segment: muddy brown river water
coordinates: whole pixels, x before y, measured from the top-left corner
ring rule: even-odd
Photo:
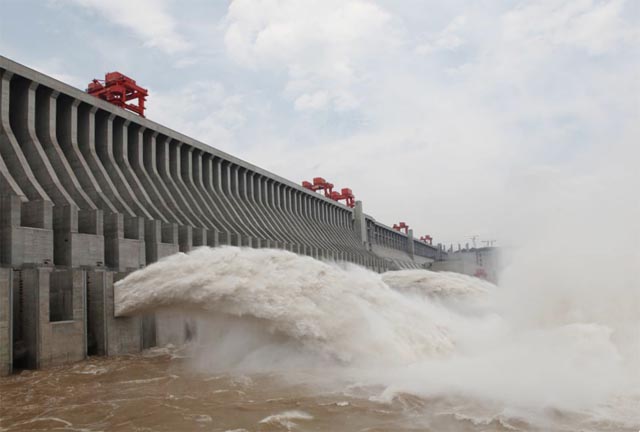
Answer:
[[[25,371],[0,380],[0,431],[225,431],[229,432],[258,431],[497,431],[541,430],[524,421],[497,416],[489,419],[478,417],[479,408],[469,403],[448,400],[424,399],[409,395],[398,395],[389,402],[378,401],[373,396],[381,390],[347,385],[338,391],[318,384],[317,377],[298,372],[294,378],[277,374],[207,374],[194,371],[187,359],[163,349],[156,349],[137,355],[110,358],[94,357],[85,362],[38,371]],[[579,430],[585,419],[551,412],[560,426],[555,430]],[[590,424],[588,429],[608,431],[634,430],[614,425]]]
[[[391,404],[376,402],[344,392],[327,392],[298,383],[294,384],[280,376],[271,374],[235,375],[208,375],[192,372],[186,360],[155,350],[138,355],[113,358],[93,358],[86,362],[40,371],[28,371],[0,380],[1,396],[1,430],[7,431],[64,430],[87,431],[270,431],[295,430],[323,431],[450,430],[476,430],[471,422],[457,419],[449,413],[436,416],[431,427],[416,429],[415,419],[427,402],[414,398],[399,399]],[[492,425],[489,430],[509,430],[498,425]]]
[[[40,371],[24,371],[0,380],[0,431],[205,431],[228,432],[291,431],[574,432],[636,432],[640,430],[640,352],[637,315],[633,297],[615,297],[600,289],[575,295],[573,288],[554,285],[532,304],[526,284],[512,284],[508,289],[471,277],[452,273],[409,270],[379,274],[354,266],[326,263],[282,251],[260,249],[214,248],[178,254],[129,275],[115,286],[116,316],[156,313],[159,344],[164,346],[133,355],[109,358],[93,357],[86,361]]]

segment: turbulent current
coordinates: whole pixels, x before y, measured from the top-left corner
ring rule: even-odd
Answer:
[[[5,409],[0,430],[50,429],[71,430],[183,430],[250,431],[282,430],[371,431],[405,430],[456,431],[634,431],[640,430],[640,345],[636,297],[612,298],[603,293],[570,294],[561,286],[543,289],[543,296],[532,295],[528,284],[495,285],[476,278],[453,273],[408,270],[378,274],[350,264],[323,262],[284,251],[224,247],[174,255],[130,275],[116,284],[116,316],[157,313],[159,334],[182,334],[187,327],[189,338],[183,345],[155,349],[136,356],[101,359],[52,371],[25,372],[2,382]]]

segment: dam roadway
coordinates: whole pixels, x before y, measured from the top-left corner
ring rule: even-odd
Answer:
[[[89,355],[113,355],[135,352],[162,342],[162,320],[155,316],[114,318],[113,283],[128,274],[173,253],[186,252],[196,247],[228,245],[258,248],[278,248],[320,259],[352,262],[379,272],[403,268],[424,268],[447,255],[442,249],[413,238],[411,230],[405,235],[365,214],[360,200],[353,209],[244,161],[0,56],[0,375],[8,375],[16,368],[40,368],[82,359]]]

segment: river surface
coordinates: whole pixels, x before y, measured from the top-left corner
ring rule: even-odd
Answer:
[[[138,355],[113,358],[92,358],[85,362],[38,371],[26,371],[0,380],[0,425],[2,431],[287,431],[517,431],[542,430],[524,420],[500,415],[485,417],[488,408],[460,399],[421,398],[399,393],[390,401],[375,400],[381,389],[344,383],[344,388],[338,391],[322,384],[322,378],[312,373],[299,372],[285,376],[279,373],[241,374],[207,374],[193,371],[190,360],[183,358],[177,350],[153,349]],[[556,430],[636,431],[633,427],[624,427],[619,424],[593,423],[587,416],[571,415],[550,411],[548,415],[553,418]]]
[[[175,255],[129,275],[115,286],[116,316],[157,313],[159,347],[138,354],[109,358],[93,357],[86,361],[39,371],[24,371],[0,380],[0,431],[58,430],[63,431],[463,431],[637,432],[640,428],[640,359],[639,306],[633,279],[611,282],[605,291],[598,285],[537,281],[534,290],[521,275],[502,287],[459,274],[409,270],[379,274],[348,264],[326,263],[283,251],[230,248],[216,248]]]

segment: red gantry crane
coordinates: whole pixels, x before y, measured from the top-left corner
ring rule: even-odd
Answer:
[[[395,224],[393,225],[393,229],[397,231],[404,231],[405,234],[408,234],[409,226],[404,222],[399,222],[399,224]]]
[[[144,117],[145,103],[148,94],[148,90],[137,85],[136,81],[119,72],[110,72],[105,75],[105,80],[94,79],[88,86],[87,93],[102,99],[115,105]],[[137,100],[137,104],[128,102]]]
[[[421,237],[420,236],[420,240],[427,244],[432,245],[432,240],[433,240],[431,236],[430,235],[426,235]]]
[[[351,208],[355,207],[355,196],[350,188],[342,188],[340,192],[333,191],[334,185],[321,177],[314,177],[313,182],[305,181],[301,182],[303,187],[313,191],[322,191],[326,197],[336,201],[344,200],[346,205]]]
[[[337,201],[345,200],[345,205],[351,208],[355,207],[355,196],[350,188],[342,188],[340,194],[336,191],[332,192],[330,198]]]
[[[330,197],[333,190],[334,184],[327,182],[324,178],[320,177],[313,178],[313,183],[306,181],[302,181],[302,186],[310,190],[315,191],[324,191],[324,194],[326,197]]]

